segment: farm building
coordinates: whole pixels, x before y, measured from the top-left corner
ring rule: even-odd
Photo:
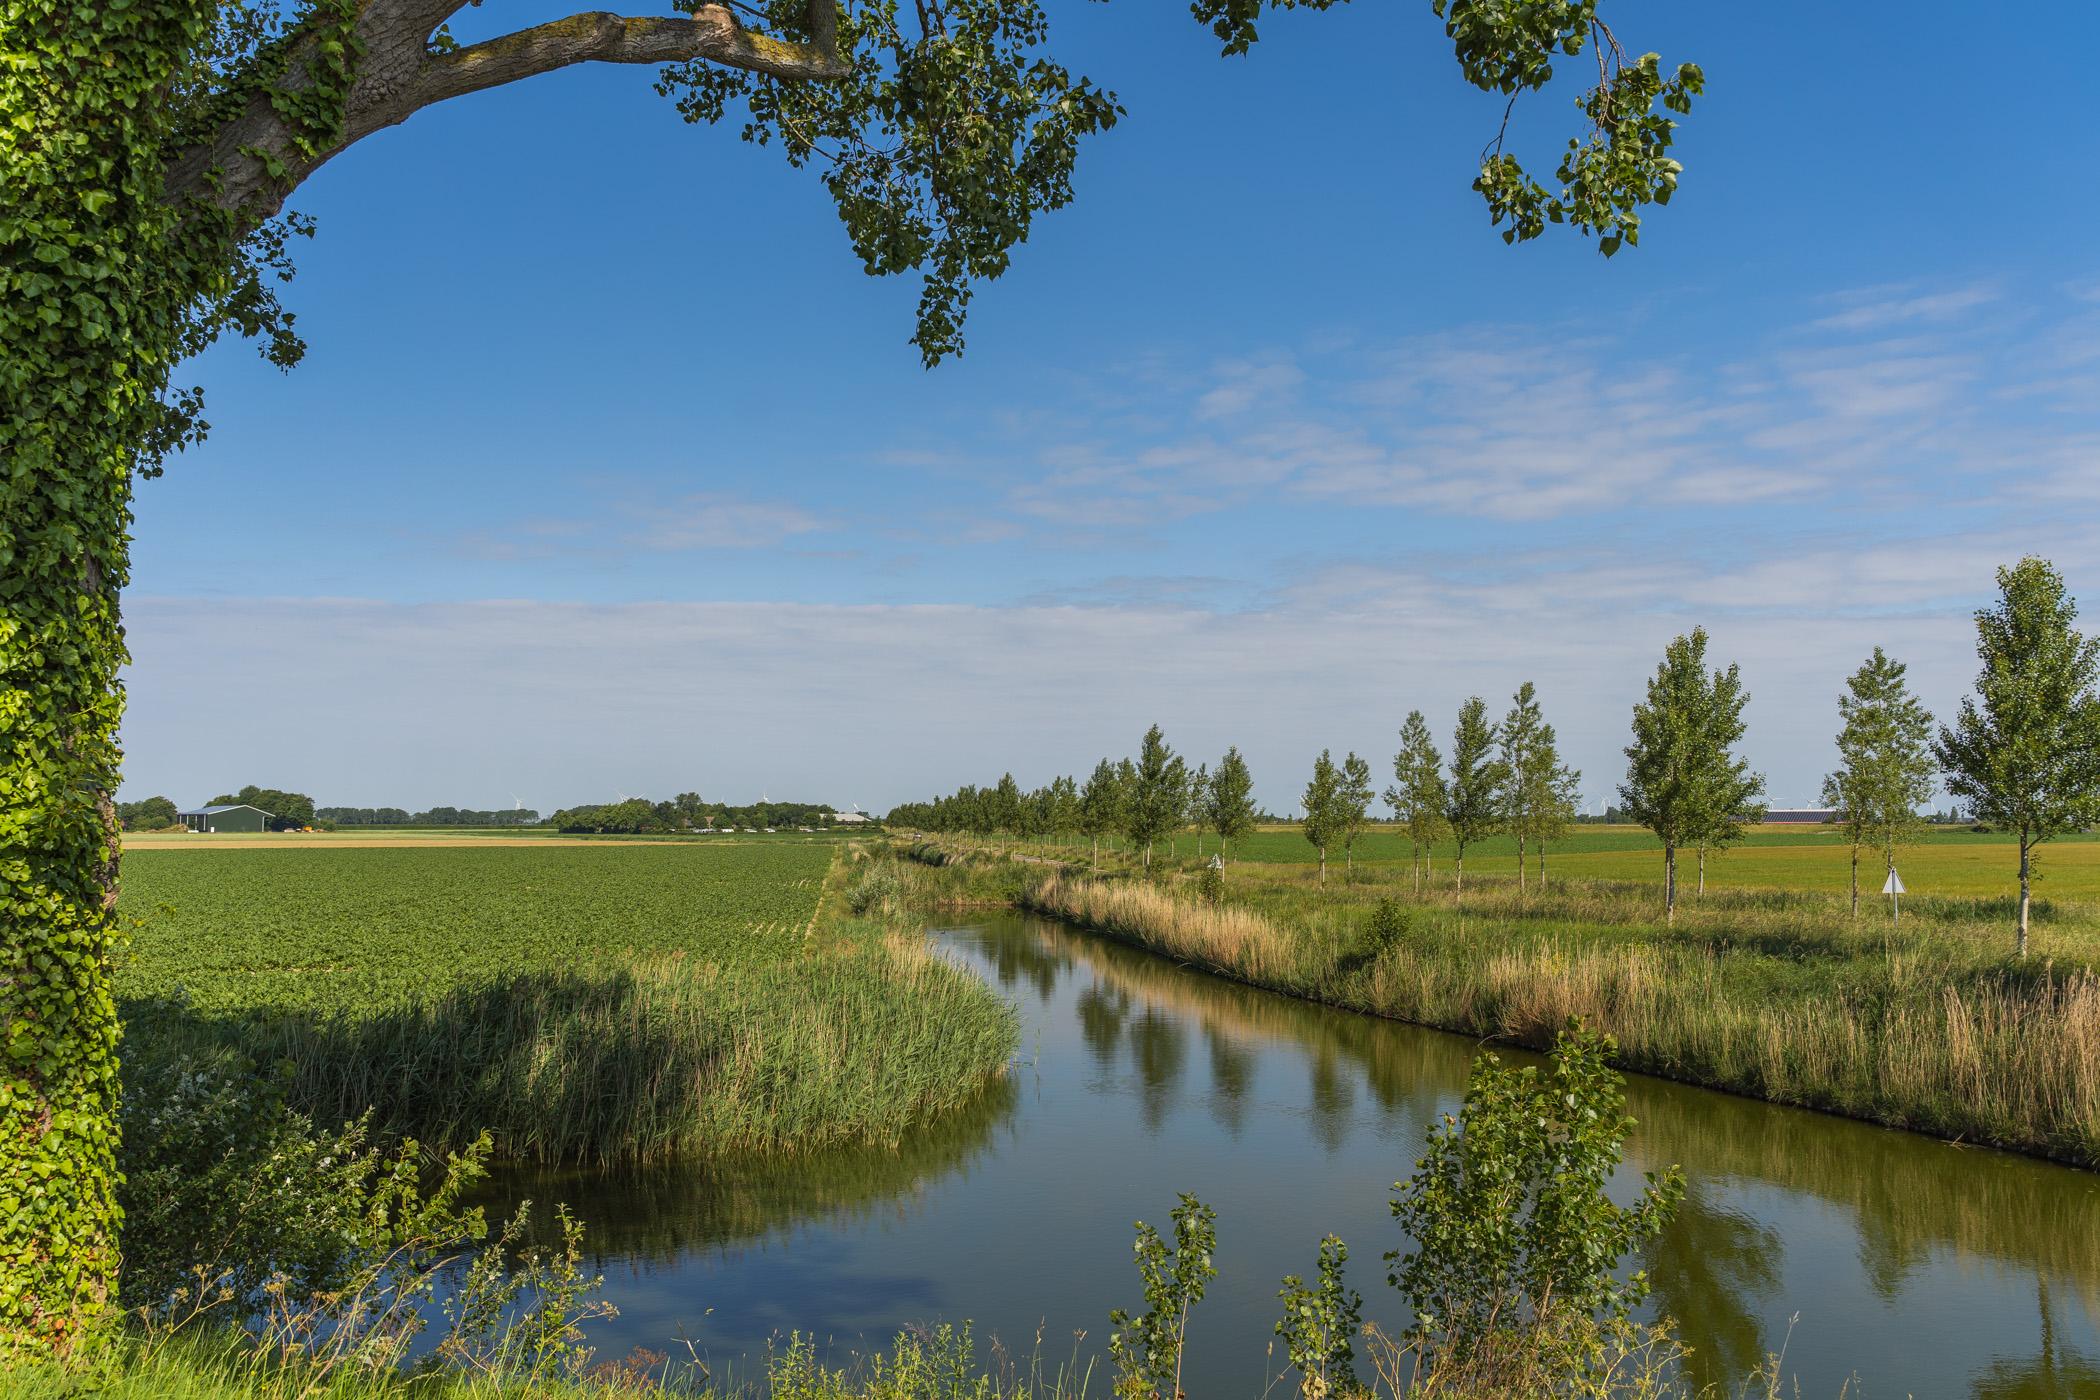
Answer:
[[[869,822],[870,818],[866,814],[856,810],[846,810],[830,813],[830,820],[835,824],[863,824]]]
[[[247,804],[223,804],[177,813],[184,826],[194,832],[263,832],[268,830],[273,814]]]
[[[1802,809],[1770,809],[1765,815],[1765,822],[1772,824],[1818,824],[1831,819],[1834,815],[1833,809],[1823,808],[1806,808]]]

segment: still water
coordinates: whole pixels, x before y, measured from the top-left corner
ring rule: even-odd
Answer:
[[[1104,1353],[1109,1308],[1141,1305],[1130,1253],[1134,1219],[1166,1225],[1178,1192],[1193,1192],[1218,1210],[1219,1275],[1191,1325],[1186,1387],[1198,1400],[1260,1394],[1280,1365],[1269,1348],[1281,1275],[1310,1273],[1321,1234],[1341,1234],[1370,1320],[1404,1325],[1380,1256],[1401,1243],[1386,1202],[1422,1150],[1424,1125],[1458,1105],[1475,1045],[1465,1038],[1319,1008],[1215,980],[1045,921],[1003,916],[935,935],[942,945],[1017,1002],[1024,1024],[1021,1061],[975,1110],[945,1122],[895,1153],[832,1156],[741,1173],[574,1175],[513,1184],[543,1201],[566,1199],[584,1219],[618,1317],[591,1329],[601,1358],[641,1347],[683,1358],[688,1340],[718,1375],[758,1372],[769,1339],[799,1327],[843,1364],[916,1322],[973,1320],[979,1341],[1060,1361]],[[1804,1397],[1848,1396],[2100,1397],[2100,1176],[1638,1077],[1629,1083],[1631,1167],[1683,1166],[1689,1191],[1673,1227],[1647,1258],[1658,1306],[1681,1320],[1702,1378],[1734,1378],[1780,1347]]]

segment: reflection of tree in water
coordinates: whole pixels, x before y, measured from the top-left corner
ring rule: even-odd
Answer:
[[[1693,1348],[1692,1370],[1699,1383],[1724,1386],[1750,1373],[1767,1355],[1760,1309],[1753,1304],[1778,1289],[1783,1245],[1775,1230],[1717,1204],[1707,1183],[1692,1181],[1670,1226],[1651,1246],[1642,1265],[1649,1270],[1657,1308],[1678,1320],[1683,1340]]]
[[[1142,1119],[1148,1132],[1157,1133],[1174,1103],[1186,1059],[1186,1048],[1179,1020],[1148,1005],[1129,1022],[1128,1033],[1139,1082]]]
[[[1018,1092],[1011,1076],[994,1080],[973,1104],[921,1127],[896,1150],[858,1149],[656,1168],[596,1172],[578,1169],[502,1172],[481,1193],[491,1221],[506,1219],[521,1199],[534,1201],[534,1243],[554,1240],[554,1205],[566,1202],[586,1227],[586,1243],[594,1269],[629,1260],[667,1262],[696,1251],[759,1243],[810,1222],[863,1218],[886,1212],[900,1219],[910,1215],[922,1188],[971,1168],[1013,1114]]]
[[[1100,1069],[1105,1072],[1113,1068],[1128,1010],[1128,1000],[1118,992],[1103,989],[1098,982],[1085,987],[1077,999],[1077,1011],[1080,1033]]]
[[[1717,1367],[1760,1354],[1757,1298],[1775,1288],[1783,1249],[1773,1230],[1717,1206],[1730,1183],[1756,1183],[1815,1198],[1849,1214],[1872,1286],[1892,1300],[1939,1253],[1996,1261],[2074,1291],[2086,1316],[2100,1323],[2100,1175],[1662,1081],[1635,1075],[1628,1080],[1628,1111],[1638,1122],[1629,1146],[1630,1164],[1648,1169],[1683,1162],[1696,1187],[1676,1228],[1656,1246],[1647,1264],[1658,1276],[1658,1304],[1679,1318]],[[1089,968],[1103,987],[1122,989],[1130,1003],[1164,1007],[1199,1026],[1211,1046],[1215,1080],[1223,1044],[1252,1059],[1254,1044],[1280,1044],[1313,1058],[1315,1110],[1322,1110],[1322,1083],[1355,1065],[1385,1121],[1415,1135],[1458,1101],[1478,1047],[1463,1038],[1325,1008],[1195,973],[1119,944],[1035,920],[1026,940]],[[2100,1393],[2085,1379],[2094,1363],[2049,1352],[2055,1375],[2077,1378],[2062,1392],[2005,1390],[1989,1394]],[[1501,1049],[1505,1062],[1536,1060],[1526,1051]]]
[[[1104,992],[1117,992],[1121,1006],[1152,1003],[1197,1026],[1207,1039],[1241,1045],[1251,1065],[1253,1044],[1270,1043],[1329,1057],[1338,1073],[1355,1066],[1385,1119],[1418,1131],[1447,1107],[1455,1107],[1470,1066],[1474,1048],[1462,1039],[1357,1014],[1340,1012],[1187,970],[1165,959],[1043,920],[1029,920],[1029,939],[1063,964],[1084,963]],[[1511,1051],[1506,1059],[1538,1059],[1524,1051]],[[1350,1094],[1355,1086],[1344,1082],[1337,1092]]]
[[[1336,1153],[1347,1143],[1352,1119],[1354,1096],[1350,1076],[1345,1075],[1336,1047],[1329,1042],[1317,1046],[1310,1058],[1310,1094],[1313,1134],[1331,1156]]]
[[[1213,1118],[1227,1134],[1237,1140],[1242,1130],[1256,1063],[1255,1056],[1214,1024],[1206,1023],[1202,1030],[1209,1052],[1211,1079],[1210,1107]]]
[[[1962,1149],[1924,1137],[1636,1077],[1629,1081],[1629,1112],[1639,1121],[1629,1148],[1633,1160],[1651,1168],[1682,1160],[1690,1173],[1709,1182],[1752,1181],[1810,1195],[1845,1210],[1854,1220],[1863,1269],[1878,1292],[1892,1302],[1935,1256],[1944,1253],[1999,1262],[2073,1288],[2089,1318],[2100,1318],[2100,1176],[1984,1149]]]
[[[1024,976],[1039,999],[1047,1001],[1055,991],[1059,975],[1072,964],[1070,959],[1032,939],[996,936],[977,938],[964,936],[975,952],[988,963],[994,976],[1001,986],[1010,990]]]

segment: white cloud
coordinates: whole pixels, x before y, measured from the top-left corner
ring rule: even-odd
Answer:
[[[1932,292],[1921,291],[1914,287],[1887,287],[1856,291],[1837,298],[1846,308],[1816,321],[1816,326],[1841,331],[1879,330],[1893,325],[1950,320],[1998,300],[1999,292],[1987,283]]]

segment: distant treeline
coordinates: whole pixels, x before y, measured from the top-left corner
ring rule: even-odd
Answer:
[[[404,825],[427,826],[523,826],[537,824],[541,819],[540,812],[529,808],[480,810],[438,806],[418,813],[394,807],[324,807],[316,810],[318,819],[340,826]]]
[[[545,823],[564,832],[654,834],[711,829],[830,827],[834,808],[820,804],[769,801],[740,806],[705,801],[696,793],[687,792],[667,801],[652,802],[639,796],[605,804],[588,804],[556,811]]]
[[[1009,772],[987,786],[966,785],[952,794],[892,808],[886,820],[890,826],[916,830],[1042,840],[1077,835],[1091,842],[1097,855],[1101,838],[1124,837],[1150,861],[1154,843],[1188,827],[1218,832],[1222,844],[1252,833],[1261,815],[1252,798],[1252,778],[1237,748],[1229,748],[1214,773],[1207,764],[1191,770],[1166,742],[1158,725],[1144,735],[1137,759],[1102,759],[1084,782],[1062,775],[1042,787],[1024,791]]]
[[[238,792],[213,798],[207,805],[243,803],[271,813],[271,828],[402,826],[455,827],[544,827],[563,831],[643,834],[730,828],[772,829],[831,826],[834,808],[821,804],[768,801],[740,806],[706,801],[690,791],[662,803],[636,797],[558,810],[546,818],[532,808],[478,809],[438,806],[419,811],[389,806],[365,807],[333,806],[316,808],[307,795],[249,785]],[[177,825],[177,805],[163,795],[119,804],[117,815],[126,830],[153,830]]]

